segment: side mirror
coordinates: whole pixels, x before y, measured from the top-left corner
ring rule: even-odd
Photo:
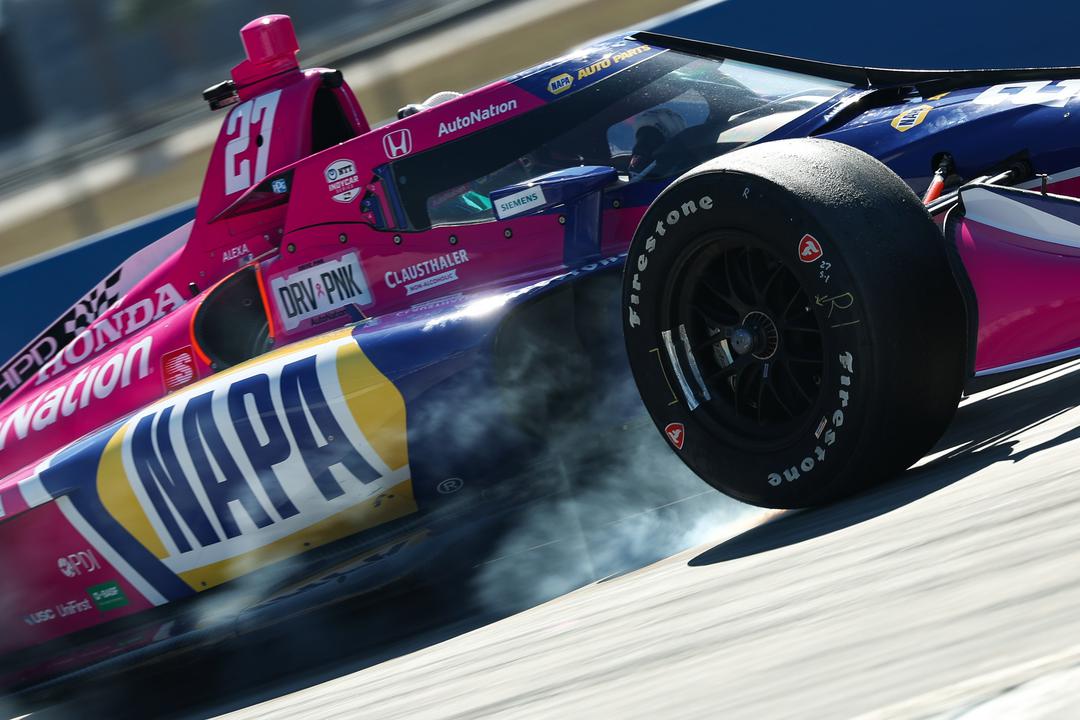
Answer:
[[[580,166],[552,172],[524,182],[499,189],[489,194],[497,220],[507,220],[514,217],[536,214],[564,205],[566,210],[564,261],[567,266],[576,267],[600,258],[600,230],[602,214],[601,202],[603,189],[617,180],[617,170],[608,166]]]

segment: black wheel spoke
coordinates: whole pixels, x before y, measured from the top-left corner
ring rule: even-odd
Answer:
[[[678,299],[671,327],[685,326],[689,349],[681,343],[676,344],[685,369],[693,366],[684,355],[692,352],[702,380],[712,396],[698,410],[714,422],[757,440],[785,437],[799,429],[820,394],[818,377],[823,366],[823,332],[808,296],[791,267],[755,242],[732,244],[730,237],[718,233],[715,244],[701,243],[677,273],[672,284]]]
[[[729,309],[732,322],[737,322],[739,318],[738,304],[729,296],[723,293],[718,289],[709,281],[702,277],[700,284],[702,288],[716,300],[718,300]]]
[[[696,345],[692,346],[692,351],[696,353],[702,350],[715,346],[725,339],[723,331],[710,336]]]
[[[709,279],[702,277],[700,283],[701,287],[719,299],[730,305],[732,298],[732,294],[724,292],[719,288]]]
[[[743,371],[743,367],[736,371],[733,379],[730,384],[733,397],[733,402],[736,412],[738,412],[740,407],[739,385],[739,381]]]
[[[741,307],[746,307],[754,303],[754,299],[750,297],[749,302],[744,298],[738,281],[738,273],[733,274],[732,266],[737,262],[736,258],[732,257],[733,252],[725,255],[724,263],[725,271],[725,277],[731,292],[731,297],[740,303]]]
[[[769,291],[773,283],[781,274],[784,269],[784,265],[778,264],[766,281],[762,290],[762,300],[767,301]]]
[[[811,397],[802,386],[789,364],[785,363],[779,363],[787,376],[790,383],[808,404],[812,404],[813,401]]]
[[[749,362],[750,356],[743,356],[736,359],[732,364],[719,368],[704,378],[706,383],[710,384],[741,372]]]
[[[739,406],[739,389],[744,382],[744,378],[752,378],[753,372],[760,367],[760,364],[749,361],[737,371],[732,383],[732,388],[735,399],[736,410]],[[745,380],[745,382],[750,382],[750,380]]]
[[[731,263],[728,257],[726,255],[723,261],[724,267],[725,279],[732,296],[737,297],[737,292],[734,280],[731,271]]]
[[[692,310],[699,314],[705,321],[715,327],[723,327],[729,324],[724,322],[703,307],[696,304],[692,306]]]
[[[788,318],[790,311],[798,298],[803,295],[801,288],[797,287],[791,298],[787,303],[781,315],[781,318],[786,319]]]
[[[789,419],[795,416],[783,401],[775,386],[770,380],[767,384],[768,389],[776,402],[787,416]]]
[[[748,278],[754,302],[759,305],[762,303],[762,297],[757,285],[752,264],[752,257],[748,248],[744,252],[744,256],[746,260],[747,279]]]
[[[759,425],[764,425],[763,416],[763,407],[764,393],[767,382],[766,378],[763,376],[759,385],[756,399],[757,407],[756,419]]]
[[[811,357],[799,356],[788,353],[786,357],[787,362],[802,364],[815,364],[819,365],[823,362],[820,357]]]

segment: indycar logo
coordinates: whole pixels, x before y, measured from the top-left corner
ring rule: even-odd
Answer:
[[[799,259],[805,263],[814,263],[821,259],[823,255],[823,251],[818,241],[811,234],[805,234],[801,239],[799,243],[798,250]]]
[[[905,132],[917,126],[922,123],[933,108],[929,105],[921,105],[914,108],[908,109],[893,119],[890,124],[895,129],[900,132]]]
[[[360,179],[357,175],[355,164],[350,160],[335,160],[328,166],[324,172],[325,179],[333,200],[344,203],[349,202],[359,194]]]
[[[573,83],[574,77],[568,73],[563,73],[550,79],[547,86],[548,92],[554,95],[558,95],[570,89]]]
[[[683,423],[669,423],[664,430],[665,435],[677,450],[682,450],[685,440],[685,429]]]
[[[299,270],[287,276],[279,276],[271,280],[271,289],[285,330],[293,330],[303,321],[349,305],[366,306],[374,302],[357,255],[353,252],[332,260]]]
[[[411,132],[407,127],[399,130],[388,133],[382,137],[382,143],[385,155],[389,159],[395,159],[410,154],[413,146]]]

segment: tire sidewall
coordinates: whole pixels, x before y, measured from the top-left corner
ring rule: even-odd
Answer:
[[[760,177],[733,171],[692,173],[668,188],[653,204],[640,223],[628,252],[623,291],[624,338],[636,383],[653,420],[662,433],[673,424],[683,425],[681,448],[668,439],[685,463],[716,488],[747,503],[776,507],[798,507],[818,504],[843,491],[855,456],[866,447],[860,438],[876,393],[870,324],[855,275],[836,241],[797,196]],[[701,407],[690,409],[694,402],[679,385],[661,335],[674,322],[664,311],[665,286],[681,255],[701,236],[723,230],[747,233],[758,245],[771,251],[795,276],[809,300],[822,332],[824,360],[819,394],[800,429],[779,445],[767,449],[711,420]],[[820,246],[821,255],[809,263],[800,258],[800,245],[807,234]]]

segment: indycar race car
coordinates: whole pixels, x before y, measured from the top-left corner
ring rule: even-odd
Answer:
[[[288,17],[272,14],[242,28],[246,59],[204,97],[225,113],[193,220],[131,257],[0,369],[0,559],[7,578],[0,596],[0,649],[14,686],[38,680],[17,670],[115,631],[142,632],[140,622],[245,579],[288,565],[290,585],[265,596],[267,607],[297,596],[296,573],[345,561],[377,567],[415,546],[457,548],[453,540],[530,497],[523,469],[588,442],[646,410],[674,453],[710,485],[746,503],[781,508],[820,505],[895,475],[921,457],[940,437],[965,389],[1080,354],[1080,144],[1076,142],[1080,68],[997,71],[894,71],[823,64],[645,33],[612,38],[465,94],[441,93],[373,130],[339,71],[298,68],[296,38]]]

